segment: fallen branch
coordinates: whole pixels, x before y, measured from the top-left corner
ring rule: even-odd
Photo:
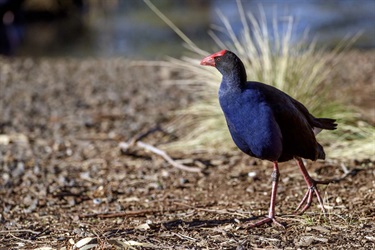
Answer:
[[[168,212],[170,213],[179,211],[183,211],[191,209],[195,210],[199,210],[205,207],[210,206],[212,206],[216,203],[199,204],[194,206],[185,204],[183,203],[175,203],[179,206],[173,208],[163,209],[143,209],[130,211],[118,212],[113,212],[95,213],[79,215],[80,218],[86,218],[93,217],[104,218],[125,217],[132,217],[145,216],[151,214],[162,214]]]
[[[179,202],[175,202],[173,203],[180,206],[184,206],[188,208],[194,209],[198,211],[209,212],[209,213],[224,214],[228,214],[234,216],[240,216],[244,218],[249,218],[249,213],[247,212],[241,213],[235,212],[231,212],[225,209],[212,209],[202,208],[198,207],[183,203]]]
[[[189,167],[179,163],[174,160],[164,151],[144,142],[140,141],[141,139],[154,132],[160,130],[160,128],[156,127],[144,133],[136,135],[136,136],[129,140],[129,142],[123,142],[119,143],[119,147],[124,151],[122,152],[127,152],[129,149],[134,147],[135,146],[144,149],[160,156],[163,158],[170,164],[174,167],[185,171],[200,173],[202,171],[200,168],[194,167]]]
[[[165,209],[167,210],[155,209],[147,209],[131,211],[124,212],[108,213],[97,213],[89,214],[79,215],[80,218],[87,218],[91,217],[104,218],[126,217],[132,217],[145,216],[151,214],[161,214],[167,212],[174,212],[181,211],[189,209],[190,208],[184,207],[177,207],[179,208]]]
[[[36,231],[35,231],[27,229],[20,229],[18,230],[2,230],[1,229],[0,234],[18,233],[29,233],[38,235],[42,232]]]
[[[321,181],[317,181],[317,184],[324,184],[337,183],[344,180],[349,176],[353,176],[357,174],[358,172],[364,170],[361,168],[354,168],[350,170],[345,166],[347,165],[341,164],[342,169],[344,173],[339,177],[335,177],[328,180]]]
[[[105,218],[124,217],[143,216],[148,214],[152,214],[160,212],[159,210],[155,210],[150,209],[146,210],[141,210],[124,212],[110,213],[97,213],[89,214],[79,215],[80,218],[87,218],[92,217]]]
[[[135,144],[137,147],[142,148],[149,151],[162,157],[170,164],[174,167],[185,171],[201,173],[201,169],[196,167],[189,167],[179,163],[172,159],[166,152],[155,147],[149,144],[147,144],[141,141],[137,141]],[[125,142],[121,142],[119,145],[121,149],[125,150],[126,151],[132,145],[130,144]]]

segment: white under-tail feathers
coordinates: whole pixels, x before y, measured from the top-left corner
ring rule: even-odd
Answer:
[[[321,128],[313,127],[313,133],[316,135],[320,133],[323,129]]]

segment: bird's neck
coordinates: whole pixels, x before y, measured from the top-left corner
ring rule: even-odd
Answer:
[[[233,70],[228,70],[228,72],[222,72],[223,74],[222,84],[224,88],[234,89],[238,89],[238,90],[242,89],[245,85],[247,81],[247,78],[246,71],[244,66],[241,61],[240,63],[235,66]]]

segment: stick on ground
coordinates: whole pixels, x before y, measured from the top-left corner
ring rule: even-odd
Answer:
[[[174,167],[185,171],[192,172],[200,173],[202,169],[195,167],[189,167],[179,163],[172,159],[166,152],[151,145],[143,142],[139,140],[159,129],[153,129],[146,132],[136,136],[129,140],[129,142],[123,142],[119,143],[119,147],[125,152],[126,152],[131,148],[135,146],[151,152],[160,156],[163,158],[170,164]]]

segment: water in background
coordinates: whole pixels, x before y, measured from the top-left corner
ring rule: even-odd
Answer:
[[[88,0],[76,1],[82,3],[78,12],[69,11],[61,18],[52,18],[46,21],[34,17],[34,21],[26,22],[22,30],[23,34],[21,42],[14,50],[14,56],[46,56],[105,57],[116,56],[141,59],[161,59],[167,56],[177,57],[186,53],[182,40],[141,1],[137,0],[108,0],[102,1]],[[242,0],[244,10],[259,16],[259,8],[261,4],[270,25],[275,11],[280,19],[288,15],[292,16],[297,22],[295,28],[295,34],[300,36],[308,27],[310,36],[318,37],[318,42],[329,47],[334,46],[349,34],[353,35],[362,30],[363,34],[354,46],[361,48],[370,49],[375,47],[375,0]],[[240,32],[242,25],[239,18],[236,0],[159,0],[152,2],[181,29],[188,37],[204,49],[213,52],[215,44],[206,32],[213,26],[223,26],[217,13],[218,9],[230,20],[235,32]]]

